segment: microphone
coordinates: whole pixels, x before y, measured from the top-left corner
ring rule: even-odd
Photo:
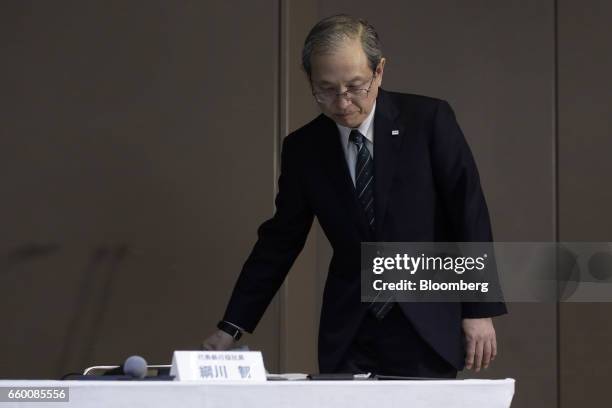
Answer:
[[[90,369],[108,369],[100,375],[91,374],[69,373],[62,376],[61,380],[90,380],[99,381],[110,380],[114,381],[147,380],[172,380],[173,377],[166,375],[160,375],[159,370],[157,375],[151,377],[147,377],[148,367],[146,360],[142,357],[137,355],[132,355],[126,359],[122,365],[109,369],[110,367],[105,366],[93,367]]]
[[[147,364],[146,360],[142,357],[137,355],[134,355],[127,358],[122,366],[124,374],[132,377],[140,379],[145,378],[147,371]]]
[[[120,378],[125,380],[138,379],[145,379],[148,370],[146,361],[142,356],[134,355],[127,358],[123,364],[105,372],[102,376],[113,377],[124,377]]]

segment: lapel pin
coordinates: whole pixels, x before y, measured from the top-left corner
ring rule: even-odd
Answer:
[[[391,134],[393,135],[397,135],[399,134],[399,130],[392,130]]]

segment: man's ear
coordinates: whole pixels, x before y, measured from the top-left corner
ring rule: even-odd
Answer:
[[[386,62],[386,58],[383,57],[379,62],[378,66],[376,68],[376,74],[378,78],[379,76],[379,87],[382,83],[382,79],[384,71],[384,67]]]

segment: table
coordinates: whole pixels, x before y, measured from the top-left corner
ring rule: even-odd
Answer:
[[[448,380],[414,381],[270,381],[263,383],[239,383],[235,382],[195,383],[163,381],[69,381],[33,380],[0,380],[0,387],[69,387],[69,402],[56,402],[43,406],[54,407],[88,408],[109,407],[131,407],[156,408],[160,407],[201,408],[219,407],[228,408],[262,407],[271,408],[308,408],[319,407],[350,408],[371,407],[382,408],[469,407],[506,408],[510,406],[514,391],[515,379],[497,380]],[[0,408],[42,406],[34,402],[1,402]]]

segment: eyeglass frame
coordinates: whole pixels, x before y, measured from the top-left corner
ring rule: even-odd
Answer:
[[[365,91],[365,95],[356,99],[358,100],[362,100],[368,97],[370,91],[377,74],[376,71],[374,71],[368,88],[361,88],[349,90],[339,93],[331,90],[327,91],[315,92],[311,83],[312,94],[315,99],[318,103],[325,104],[333,103],[337,98],[341,96],[350,101],[353,101],[356,95],[351,93],[361,91]],[[318,99],[316,95],[327,94],[331,96],[332,92],[334,93],[334,97],[327,102],[323,102]]]

